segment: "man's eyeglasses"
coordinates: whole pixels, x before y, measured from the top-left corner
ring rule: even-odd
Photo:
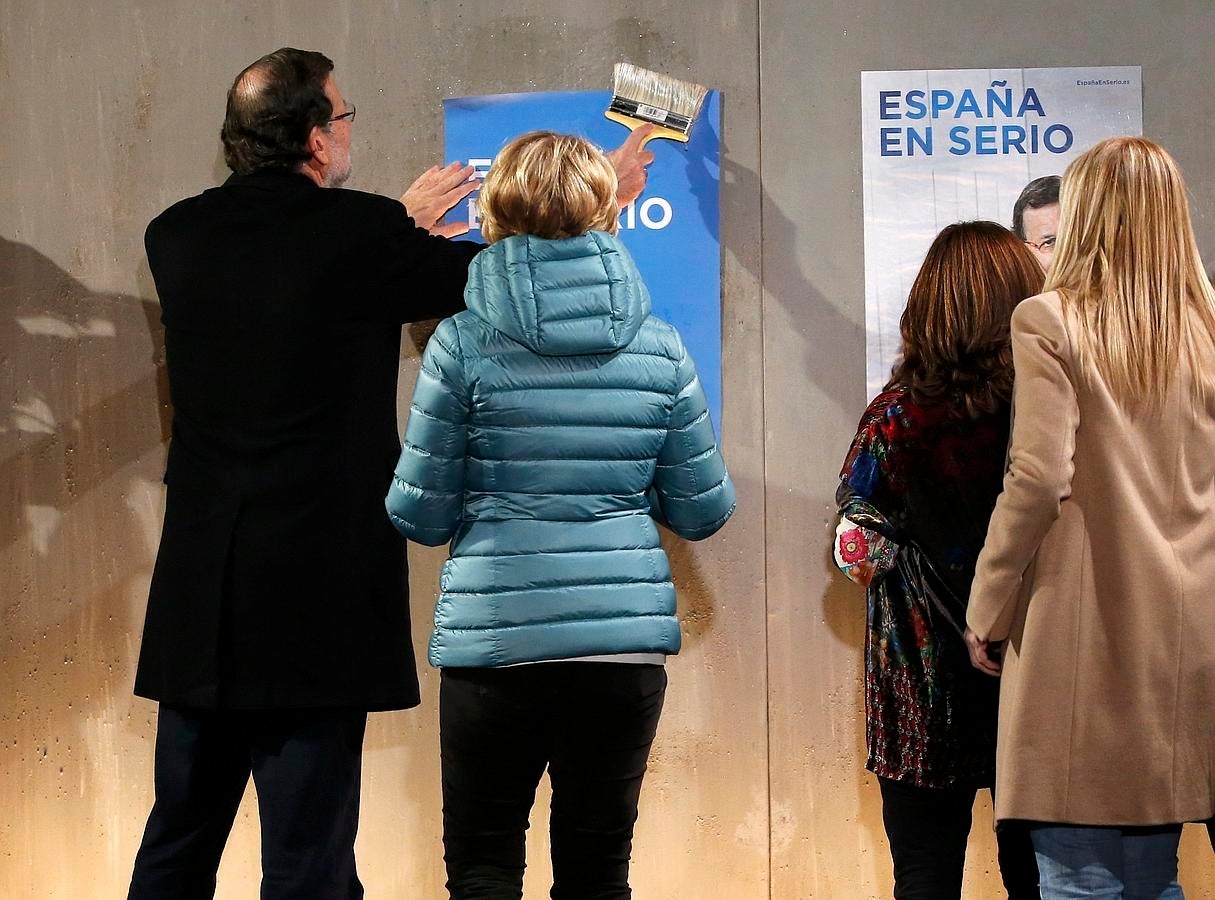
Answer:
[[[1052,236],[1045,237],[1039,244],[1028,240],[1023,241],[1024,244],[1041,252],[1047,252],[1053,250],[1056,244],[1056,236]]]
[[[347,120],[352,123],[354,121],[356,113],[356,108],[354,104],[348,104],[349,108],[347,111],[341,114],[332,117],[327,121],[330,123],[342,120]]]

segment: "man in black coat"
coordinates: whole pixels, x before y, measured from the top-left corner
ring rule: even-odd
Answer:
[[[149,598],[135,692],[160,703],[155,764],[156,799],[135,865],[129,898],[213,897],[219,859],[250,773],[257,788],[263,847],[262,898],[361,898],[354,857],[362,744],[367,711],[413,708],[420,701],[410,631],[405,546],[385,516],[382,499],[399,453],[396,395],[402,323],[451,315],[461,309],[468,263],[482,245],[449,240],[426,230],[473,188],[468,167],[432,168],[398,200],[339,188],[350,174],[350,131],[356,114],[331,77],[332,63],[321,54],[287,48],[264,57],[239,74],[229,93],[222,138],[231,176],[223,185],[173,205],[148,226],[145,246],[161,304],[174,420],[168,461],[165,521]],[[650,159],[636,132],[614,156],[626,202],[640,193]]]

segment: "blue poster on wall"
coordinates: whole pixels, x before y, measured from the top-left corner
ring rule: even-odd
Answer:
[[[719,435],[721,419],[721,308],[719,216],[720,95],[715,91],[710,92],[686,146],[670,140],[654,140],[646,145],[655,155],[644,194],[620,214],[620,233],[650,290],[654,314],[678,328],[695,362]],[[619,146],[629,134],[624,127],[603,117],[612,95],[606,91],[528,93],[459,98],[444,101],[446,160],[464,160],[475,168],[477,178],[483,178],[497,152],[512,138],[531,130],[545,129],[581,135],[607,150]],[[482,240],[476,225],[476,193],[465,206],[457,207],[448,218],[452,221],[467,219],[474,226],[467,238]]]

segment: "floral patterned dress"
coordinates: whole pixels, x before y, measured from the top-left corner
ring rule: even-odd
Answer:
[[[867,767],[878,776],[923,787],[990,786],[994,775],[998,680],[974,670],[962,639],[969,588],[994,504],[1002,485],[1010,418],[1008,406],[975,419],[968,416],[960,403],[915,400],[901,386],[878,395],[864,414],[842,470],[836,497],[841,518],[834,547],[836,562],[850,579],[867,587],[868,619],[865,653]]]

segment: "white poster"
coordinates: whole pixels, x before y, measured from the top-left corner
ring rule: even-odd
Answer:
[[[1140,66],[862,72],[862,114],[866,303],[866,362],[867,396],[875,396],[887,380],[900,348],[899,321],[908,292],[930,243],[942,227],[958,221],[988,219],[1011,228],[1014,204],[1027,183],[1042,176],[1061,175],[1072,158],[1106,137],[1142,133],[1142,98]]]

